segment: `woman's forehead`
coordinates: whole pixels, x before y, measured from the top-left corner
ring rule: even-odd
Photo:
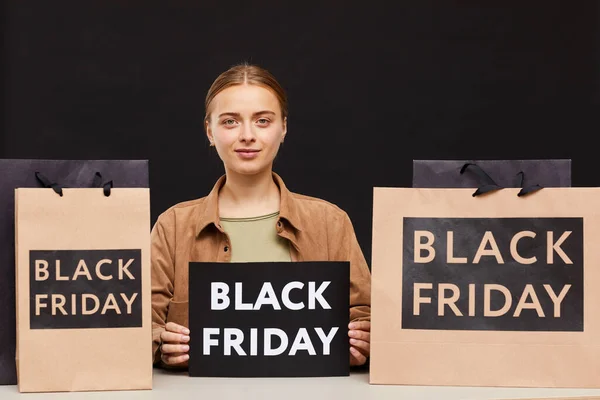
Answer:
[[[228,87],[216,95],[212,103],[213,112],[224,113],[222,112],[241,113],[254,113],[258,111],[268,110],[279,114],[279,103],[277,98],[271,90],[257,85],[250,85],[247,84]]]

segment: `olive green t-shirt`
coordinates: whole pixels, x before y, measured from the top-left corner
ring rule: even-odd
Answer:
[[[231,257],[231,262],[266,262],[291,261],[289,242],[277,234],[276,223],[279,215],[279,211],[274,213],[262,216],[245,218],[220,218],[221,225],[230,238]]]

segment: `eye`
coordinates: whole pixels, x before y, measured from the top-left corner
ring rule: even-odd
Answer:
[[[257,123],[260,125],[266,125],[270,123],[270,120],[266,118],[261,118],[257,120]]]
[[[233,119],[226,119],[222,121],[222,124],[226,126],[231,126],[235,125],[236,121]]]

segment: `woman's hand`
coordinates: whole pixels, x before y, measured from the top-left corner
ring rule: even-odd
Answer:
[[[183,363],[189,359],[189,347],[188,343],[190,339],[190,331],[185,327],[172,322],[168,322],[165,327],[165,331],[161,332],[161,344],[160,348],[161,356],[161,360],[166,364],[172,366]]]
[[[349,324],[349,331],[348,333],[350,345],[350,366],[359,366],[365,364],[366,361],[370,354],[370,328],[371,324],[370,321],[357,321]]]

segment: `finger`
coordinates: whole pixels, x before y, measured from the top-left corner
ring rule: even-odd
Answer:
[[[172,322],[168,322],[165,327],[166,330],[172,332],[178,333],[184,335],[189,335],[190,333],[189,329],[181,325]]]
[[[350,344],[354,347],[358,349],[362,354],[369,355],[370,351],[370,343],[365,341],[350,338]]]
[[[186,353],[190,350],[188,345],[168,344],[163,343],[161,346],[161,352],[164,354],[168,354],[171,356],[175,355],[172,353]]]
[[[185,354],[177,356],[170,356],[163,354],[161,356],[162,361],[166,364],[171,365],[181,364],[189,359],[189,355]]]
[[[162,331],[160,337],[162,342],[165,343],[185,343],[189,342],[190,338],[189,336],[183,335],[182,334],[165,331]]]
[[[161,359],[165,360],[166,359],[173,357],[178,357],[183,355],[186,353],[177,353],[167,354],[161,353]]]
[[[350,366],[357,366],[358,364],[358,360],[353,356],[351,351],[349,351],[349,354]]]
[[[356,330],[350,330],[348,333],[349,337],[352,338],[365,341],[370,342],[370,332],[366,331]]]
[[[356,366],[365,364],[367,357],[362,354],[355,348],[354,347],[350,347],[351,358],[350,365],[356,365]]]
[[[371,322],[369,321],[354,321],[356,322],[351,322],[348,326],[349,330],[360,330],[370,332]]]

